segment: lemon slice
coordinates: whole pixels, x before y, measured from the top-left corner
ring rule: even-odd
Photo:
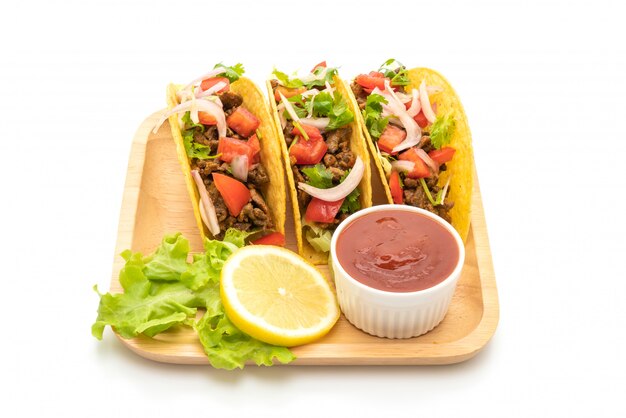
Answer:
[[[229,257],[221,271],[221,295],[226,314],[239,329],[257,339],[274,345],[291,346],[305,344],[324,336],[338,320],[340,313],[335,296],[324,276],[314,267],[298,255],[286,249],[277,246],[255,245],[241,248]]]

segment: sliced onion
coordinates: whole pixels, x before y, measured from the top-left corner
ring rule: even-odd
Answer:
[[[440,204],[444,205],[445,198],[448,191],[449,186],[451,179],[451,174],[448,178],[446,183],[443,189],[440,201]]]
[[[315,88],[313,88],[311,89],[306,91],[302,93],[301,92],[301,96],[306,97],[310,96],[314,96],[320,93],[319,89]]]
[[[300,119],[300,123],[306,125],[312,126],[317,128],[321,130],[323,130],[327,127],[330,122],[330,118],[302,118],[304,119]]]
[[[443,91],[443,88],[438,86],[426,86],[426,89],[429,95],[432,94],[438,93]]]
[[[423,114],[430,123],[434,123],[436,116],[431,106],[425,82],[425,80],[422,80],[419,89],[420,100]]]
[[[232,159],[231,163],[232,173],[235,178],[243,182],[246,182],[248,177],[248,155],[237,155]]]
[[[415,163],[411,161],[403,160],[395,160],[397,161],[392,161],[391,164],[392,168],[399,172],[409,172],[413,171],[415,167]]]
[[[207,227],[213,236],[217,236],[220,232],[220,228],[216,213],[215,208],[204,183],[198,171],[199,170],[192,170],[191,175],[195,182],[200,195],[201,203],[200,208],[201,214],[204,213],[203,221],[204,221]]]
[[[325,67],[320,73],[316,75],[312,72],[301,77],[300,78],[301,81],[306,84],[316,80],[322,80],[325,78],[327,70],[329,69]]]
[[[419,143],[422,137],[420,128],[416,121],[409,115],[404,104],[398,98],[391,88],[389,80],[385,80],[385,91],[383,92],[376,88],[374,89],[373,93],[380,94],[384,96],[387,99],[389,108],[393,113],[394,115],[398,117],[407,133],[406,139],[391,150],[395,153],[411,147]]]
[[[152,133],[156,133],[158,129],[170,115],[190,111],[192,112],[192,121],[194,117],[193,113],[195,113],[195,118],[194,122],[198,124],[197,115],[197,111],[201,111],[209,113],[216,119],[218,132],[219,137],[226,137],[226,125],[225,116],[221,106],[221,102],[217,103],[218,102],[203,99],[197,100],[192,99],[192,100],[182,103],[169,110],[163,114],[161,116],[154,128]]]
[[[182,90],[188,90],[194,85],[206,79],[214,77],[225,72],[226,72],[226,68],[220,66],[216,68],[201,76],[196,78],[186,85]]]
[[[422,149],[420,148],[416,148],[417,155],[419,156],[432,171],[433,173],[437,174],[439,171],[439,167],[437,163]]]
[[[334,91],[334,90],[331,86],[328,81],[325,82],[326,92],[327,92],[332,95]]]
[[[227,83],[222,81],[220,81],[208,89],[203,91],[199,89],[195,96],[196,98],[200,98],[212,95],[219,91],[223,88],[226,87]]]
[[[412,89],[412,94],[411,105],[408,110],[407,108],[407,113],[412,117],[414,117],[420,112],[421,108],[421,104],[419,98],[419,91],[416,89]]]
[[[280,94],[282,104],[284,104],[285,109],[289,114],[294,122],[299,122],[300,120],[288,99],[279,91],[279,96]]]
[[[337,186],[327,189],[323,189],[317,188],[302,182],[298,183],[298,188],[312,196],[327,202],[334,202],[344,198],[350,194],[358,185],[364,175],[365,166],[361,158],[357,156],[355,163],[345,180]]]

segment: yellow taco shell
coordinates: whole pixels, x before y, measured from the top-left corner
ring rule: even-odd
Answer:
[[[261,192],[269,208],[276,232],[285,233],[286,195],[282,162],[279,157],[281,150],[274,124],[262,93],[258,87],[249,79],[245,77],[241,77],[230,85],[230,91],[241,95],[243,99],[243,106],[261,121],[258,129],[261,152],[261,161],[268,174],[270,182],[262,187]],[[201,219],[199,207],[199,195],[194,181],[191,175],[191,165],[184,146],[178,115],[175,114],[169,117],[169,121],[173,138],[176,144],[177,154],[185,179],[186,184],[192,203],[195,218],[202,238],[214,238]],[[179,104],[176,92],[183,86],[170,84],[167,89],[167,102],[170,109]]]
[[[427,85],[440,87],[444,90],[430,95],[432,101],[437,102],[437,113],[443,115],[448,114],[453,116],[456,124],[456,128],[449,145],[455,148],[456,152],[452,161],[446,163],[447,170],[440,175],[439,186],[445,185],[449,176],[452,176],[448,191],[447,198],[454,202],[454,206],[449,212],[453,225],[465,242],[469,231],[471,208],[471,196],[473,184],[473,154],[470,130],[463,107],[455,91],[446,79],[436,71],[426,68],[415,68],[408,71],[408,76],[412,84],[405,86],[406,92],[419,87],[421,81],[425,79]],[[388,203],[393,203],[387,176],[380,161],[377,149],[367,129],[362,113],[357,111],[357,116],[383,185]],[[354,105],[358,104],[350,88],[349,93]]]
[[[303,236],[303,228],[302,219],[303,215],[300,211],[297,196],[297,187],[291,167],[289,153],[284,136],[270,79],[266,82],[270,105],[279,141],[287,178],[290,197],[292,205],[298,253],[312,264],[327,264],[329,254],[315,250]],[[354,121],[349,124],[352,128],[350,140],[350,149],[363,160],[365,167],[363,177],[358,187],[360,192],[359,200],[362,208],[370,207],[372,203],[371,176],[369,153],[367,149],[357,117],[359,110],[354,101],[350,99],[350,94],[345,84],[339,77],[335,76],[334,81],[336,90],[342,95],[350,109],[355,115]]]

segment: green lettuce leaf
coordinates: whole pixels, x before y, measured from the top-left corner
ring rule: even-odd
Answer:
[[[176,325],[194,326],[211,364],[215,367],[230,369],[237,367],[242,368],[248,359],[259,365],[271,365],[275,359],[284,363],[291,361],[296,357],[286,348],[273,346],[256,340],[237,329],[226,317],[220,298],[219,284],[221,269],[228,256],[245,244],[245,239],[253,232],[245,232],[229,229],[223,241],[205,239],[205,253],[195,254],[191,263],[186,262],[189,251],[189,243],[181,234],[165,235],[161,244],[152,255],[146,257],[128,250],[121,254],[127,262],[120,272],[119,280],[125,292],[118,294],[101,294],[97,318],[92,327],[92,335],[101,340],[104,329],[109,324],[122,338],[131,338],[141,334],[151,337]],[[194,319],[198,308],[205,308],[206,312],[197,323]]]
[[[225,314],[219,295],[219,283],[210,285],[215,289],[210,293],[211,297],[206,302],[206,311],[203,316],[194,326],[208,358],[213,367],[231,370],[235,368],[243,368],[247,360],[252,360],[258,365],[271,366],[274,358],[282,363],[288,363],[296,358],[289,349],[264,343],[252,338],[235,327]]]
[[[182,132],[183,141],[188,158],[209,159],[217,158],[220,155],[210,155],[211,149],[209,146],[195,142],[194,139],[194,135],[196,132],[203,133],[205,129],[204,125],[197,123],[197,124],[192,121],[190,116],[190,112],[186,112],[182,118],[183,125],[185,128]]]

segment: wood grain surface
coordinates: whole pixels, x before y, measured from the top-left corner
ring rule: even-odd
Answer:
[[[485,346],[495,331],[500,316],[496,285],[478,181],[475,177],[472,204],[471,226],[466,245],[466,258],[464,268],[447,315],[440,325],[425,335],[409,339],[395,340],[371,336],[355,328],[342,316],[328,335],[314,343],[292,348],[297,359],[289,365],[421,365],[457,363],[471,358]],[[127,248],[147,254],[155,250],[165,233],[181,232],[189,239],[192,251],[202,251],[201,241],[167,121],[154,135],[152,129],[158,117],[156,112],[144,121],[137,131],[132,145],[123,197],[110,292],[122,292],[117,276],[125,261],[117,255]],[[159,362],[209,365],[208,361],[194,331],[186,327],[177,327],[152,338],[141,336],[128,340],[120,338],[123,343],[139,355]],[[287,247],[295,250],[296,246],[292,213],[288,209],[286,229]],[[379,179],[373,174],[373,204],[385,203],[384,192]],[[327,266],[318,267],[331,280]]]

